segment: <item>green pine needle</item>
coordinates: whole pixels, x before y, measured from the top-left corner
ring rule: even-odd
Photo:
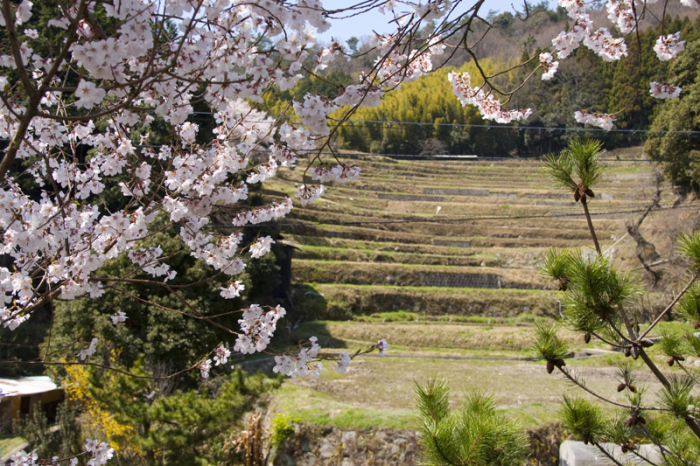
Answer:
[[[554,187],[564,189],[574,193],[580,185],[584,188],[593,188],[600,179],[603,171],[598,159],[604,153],[601,142],[587,139],[570,141],[569,145],[558,157],[551,154],[545,157],[544,170],[552,180]]]
[[[607,429],[607,423],[600,406],[578,397],[570,397],[565,394],[560,411],[560,417],[566,429],[586,443],[590,443],[599,442]]]
[[[664,388],[659,394],[659,401],[662,407],[668,409],[678,417],[683,417],[690,414],[688,407],[696,404],[696,397],[693,396],[692,391],[695,384],[691,377],[673,375],[668,378],[669,386]]]
[[[677,239],[678,245],[678,250],[684,255],[691,259],[693,263],[692,268],[700,268],[700,229],[693,234],[694,235],[680,234]]]
[[[681,334],[667,329],[662,329],[659,333],[660,339],[657,345],[659,350],[667,357],[675,357],[680,356],[687,352],[688,349],[685,340]]]
[[[568,354],[569,350],[568,346],[558,337],[558,327],[554,324],[536,323],[535,338],[532,344],[532,350],[538,358],[548,361],[553,361],[564,358]]]
[[[543,261],[539,268],[542,274],[548,278],[559,280],[566,279],[568,282],[568,268],[570,261],[571,253],[567,250],[561,250],[553,248],[545,252],[542,259]]]
[[[454,412],[450,412],[448,401],[449,391],[445,381],[429,380],[423,385],[416,383],[415,387],[416,399],[422,423],[423,464],[434,465],[490,465],[495,466],[517,464],[522,464],[527,453],[527,441],[519,425],[497,410],[493,398],[475,392],[469,393],[460,408]]]
[[[700,322],[700,284],[696,283],[686,292],[680,300],[676,309],[683,317],[693,323]]]

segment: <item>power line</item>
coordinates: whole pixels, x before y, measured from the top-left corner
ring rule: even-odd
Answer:
[[[629,133],[633,134],[638,133],[667,134],[700,134],[700,131],[690,130],[662,130],[640,129],[616,129],[606,130],[601,128],[581,127],[567,127],[533,126],[494,124],[493,125],[481,124],[438,123],[410,121],[350,119],[345,121],[352,126],[361,126],[366,127],[370,124],[389,125],[411,125],[421,127],[419,128],[432,126],[445,127],[475,128],[494,129],[516,129],[520,131],[527,130],[536,130],[550,132],[556,132],[569,131],[578,132]],[[211,113],[205,112],[193,112],[189,115],[211,115]],[[250,123],[268,123],[265,121],[249,120]],[[296,122],[300,122],[299,118],[288,118]],[[364,125],[355,125],[355,123],[360,123]],[[280,117],[271,117],[277,119]]]

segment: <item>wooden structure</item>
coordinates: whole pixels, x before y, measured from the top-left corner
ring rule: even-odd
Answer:
[[[276,264],[280,270],[280,283],[272,292],[272,297],[276,299],[285,299],[289,300],[289,291],[291,287],[292,261],[293,251],[300,248],[298,244],[290,240],[285,239],[282,235],[279,235],[275,241],[279,246],[281,254],[277,254]]]
[[[47,416],[50,422],[55,420],[58,404],[64,400],[64,390],[60,388],[47,376],[35,376],[13,379],[0,378],[0,390],[2,399],[0,401],[0,421],[3,431],[8,431],[11,427],[13,421],[23,416],[29,415],[35,409],[41,408]]]

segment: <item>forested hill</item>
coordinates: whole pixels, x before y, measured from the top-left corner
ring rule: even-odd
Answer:
[[[688,48],[700,40],[700,21],[697,13],[688,10],[670,5],[663,22],[661,12],[647,11],[639,36],[630,33],[626,38],[630,58],[614,62],[605,62],[584,46],[579,47],[569,58],[560,62],[559,69],[552,81],[542,81],[538,71],[513,97],[507,108],[532,108],[532,116],[518,128],[506,128],[483,120],[475,109],[462,107],[454,96],[446,76],[451,69],[459,69],[477,75],[473,60],[464,52],[457,51],[441,70],[385,95],[381,106],[359,110],[341,130],[334,142],[336,147],[380,154],[474,154],[482,156],[527,155],[559,150],[576,134],[563,128],[583,128],[574,120],[574,111],[582,109],[603,113],[615,113],[625,109],[618,117],[615,128],[629,130],[647,130],[665,102],[649,95],[649,81],[668,81],[674,77],[673,62],[661,62],[654,57],[653,45],[659,35],[679,31]],[[492,13],[486,18],[491,29],[475,48],[480,64],[488,70],[515,69],[501,76],[499,86],[506,90],[515,89],[538,64],[536,58],[558,32],[569,28],[564,9],[550,10],[544,3],[529,9],[527,21],[522,21],[524,14]],[[307,92],[334,96],[340,91],[333,83],[345,85],[356,82],[360,73],[370,68],[376,58],[360,40],[350,40],[346,46],[347,53],[364,56],[363,60],[337,60],[321,75],[304,78],[290,91],[269,93],[265,104],[266,110],[275,115],[280,114],[290,99],[301,100]],[[644,144],[644,135],[630,132],[596,132],[593,136],[603,139],[607,148]],[[472,36],[475,43],[488,26],[485,22],[475,26]],[[592,11],[591,17],[601,24],[607,23],[605,11]],[[683,77],[692,83],[695,75]],[[516,66],[533,58],[526,66]]]

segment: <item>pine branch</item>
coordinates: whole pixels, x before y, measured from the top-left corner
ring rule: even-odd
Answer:
[[[593,442],[594,445],[607,457],[618,466],[625,466],[621,463],[603,447],[603,446],[596,442]]]

